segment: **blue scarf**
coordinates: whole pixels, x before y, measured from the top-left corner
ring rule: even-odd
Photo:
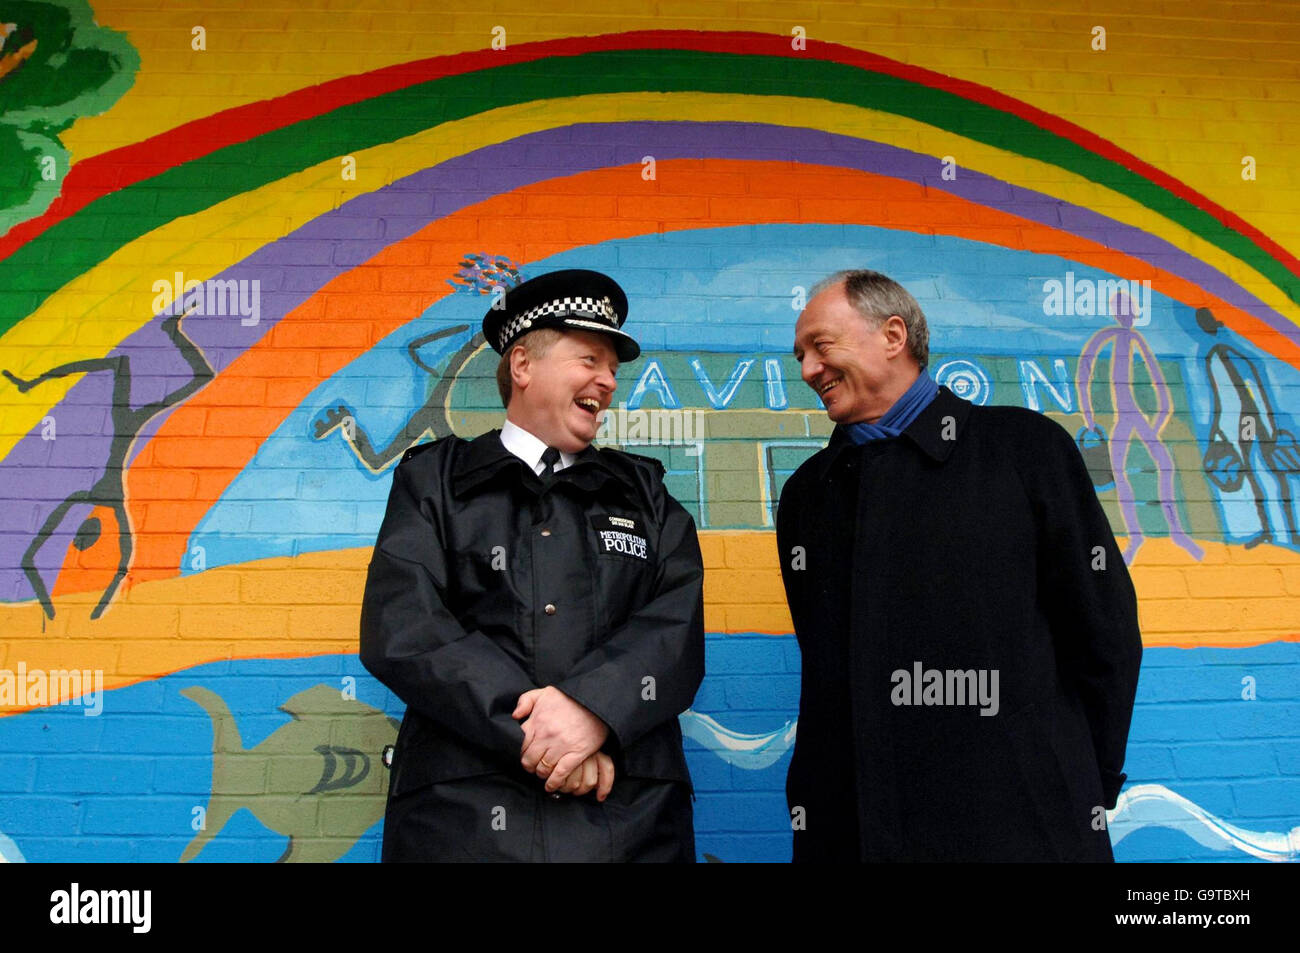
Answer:
[[[938,386],[928,374],[926,369],[922,368],[918,377],[909,388],[875,424],[864,422],[846,425],[847,434],[857,445],[873,440],[899,436],[937,395]]]

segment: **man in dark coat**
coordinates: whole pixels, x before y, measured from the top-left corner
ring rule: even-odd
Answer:
[[[408,451],[399,464],[369,570],[361,617],[360,659],[408,706],[393,755],[383,846],[384,861],[427,860],[695,860],[691,792],[677,716],[690,705],[703,676],[703,563],[692,518],[664,489],[662,465],[652,459],[590,446],[613,395],[618,362],[637,358],[640,348],[621,328],[628,305],[616,282],[596,272],[570,270],[539,276],[509,291],[484,320],[485,338],[503,355],[497,378],[507,416],[503,428],[469,441],[454,436]]]
[[[1113,860],[1104,811],[1114,806],[1125,777],[1122,770],[1141,654],[1135,592],[1079,451],[1069,434],[1050,418],[1024,408],[974,406],[929,379],[925,316],[908,291],[881,274],[863,271],[835,274],[818,285],[796,325],[794,355],[836,426],[828,446],[805,462],[783,487],[776,530],[785,587],[802,655],[802,690],[797,739],[787,782],[795,861]]]

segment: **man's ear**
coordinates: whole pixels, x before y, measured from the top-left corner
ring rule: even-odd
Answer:
[[[888,357],[892,357],[896,354],[906,350],[908,342],[908,334],[906,325],[901,316],[891,315],[886,321],[884,329],[887,343]]]
[[[514,346],[510,353],[510,368],[513,389],[521,390],[527,387],[531,380],[531,364],[526,349],[522,346]]]

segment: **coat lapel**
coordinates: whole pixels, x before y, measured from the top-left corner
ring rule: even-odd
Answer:
[[[901,435],[937,463],[945,462],[962,433],[972,406],[969,402],[956,396],[945,386],[941,385],[936,396]],[[854,445],[845,427],[836,425],[827,447],[810,461],[818,482],[827,479],[833,465],[843,451]]]
[[[500,439],[501,430],[492,430],[468,442],[458,454],[452,469],[452,493],[459,498],[463,498],[490,483],[501,474],[508,474],[511,480],[519,481],[531,476],[539,489],[541,480],[530,472],[521,459],[506,450]]]
[[[910,441],[937,463],[945,462],[962,434],[972,406],[970,402],[956,396],[945,386],[941,385],[935,397],[901,435]]]

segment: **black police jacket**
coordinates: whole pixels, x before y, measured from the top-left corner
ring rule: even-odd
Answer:
[[[361,616],[360,655],[363,665],[408,705],[394,753],[390,789],[393,797],[433,783],[503,772],[542,786],[519,766],[523,732],[511,715],[522,692],[552,684],[601,718],[611,729],[604,748],[614,759],[618,777],[689,782],[677,715],[689,707],[703,676],[703,566],[693,519],[664,488],[662,464],[648,458],[590,446],[548,486],[503,446],[496,430],[471,441],[452,436],[408,451],[396,469],[386,511],[369,568]]]

